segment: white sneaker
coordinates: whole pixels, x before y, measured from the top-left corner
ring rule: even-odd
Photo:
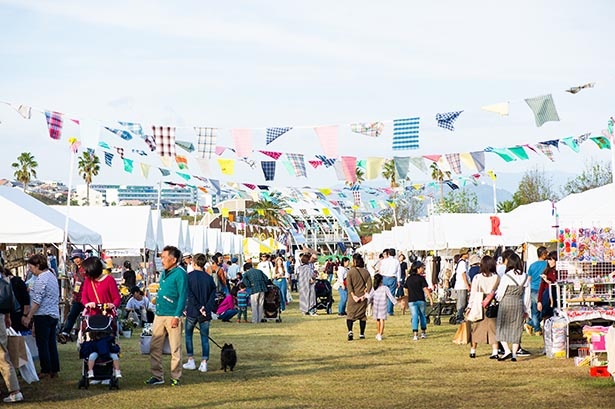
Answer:
[[[422,332],[424,333],[421,333],[421,339],[426,339],[427,337],[426,338],[426,333]]]
[[[418,336],[416,335],[414,335],[413,338],[414,341],[418,341]]]
[[[8,396],[3,399],[3,402],[8,403],[13,403],[23,401],[23,396],[21,392],[13,392]]]
[[[379,334],[377,334],[375,338],[377,339],[375,340],[382,341],[382,336]]]
[[[92,370],[88,370],[87,378],[88,377],[90,379],[94,378],[94,371]]]
[[[117,378],[122,378],[122,375],[120,370],[114,370],[114,376]]]
[[[202,361],[198,369],[201,372],[207,372],[208,368],[207,361]]]
[[[195,362],[194,359],[188,359],[188,360],[184,365],[183,363],[183,368],[189,370],[195,370],[196,368]]]

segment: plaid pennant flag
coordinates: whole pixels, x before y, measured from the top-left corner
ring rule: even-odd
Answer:
[[[543,143],[538,143],[536,146],[547,158],[553,162],[554,160],[553,153],[551,147],[551,145]]]
[[[144,139],[145,142],[148,146],[151,152],[154,152],[156,149],[156,145],[154,137],[150,135],[146,135]]]
[[[453,111],[455,112],[442,113],[438,113],[435,118],[439,127],[450,130],[450,131],[454,131],[454,122],[460,115],[464,111]]]
[[[549,121],[558,121],[560,120],[555,107],[553,99],[551,94],[546,95],[532,98],[525,99],[525,101],[533,112],[535,117],[535,121],[538,128],[545,123]]]
[[[62,114],[54,111],[45,111],[45,114],[49,132],[50,137],[55,140],[61,140],[61,134],[63,123]]]
[[[272,127],[266,129],[266,145],[270,144],[272,142],[279,137],[293,128],[291,127]]]
[[[304,159],[304,154],[286,153],[287,157],[291,165],[294,170],[297,177],[307,177],[307,174]]]
[[[175,158],[177,164],[179,168],[179,169],[183,170],[188,169],[188,164],[186,156],[176,155]]]
[[[281,152],[277,152],[267,151],[260,150],[259,152],[276,160],[278,160],[282,154]]]
[[[379,137],[384,129],[384,123],[380,122],[376,122],[370,123],[360,122],[362,123],[354,123],[350,124],[351,130],[352,132],[361,134],[372,137]]]
[[[334,165],[336,161],[336,158],[327,158],[326,156],[322,155],[315,155],[317,159],[319,159],[323,163],[326,168],[328,168]]]
[[[197,150],[201,157],[202,158],[212,158],[212,157],[216,150],[217,128],[201,127],[194,127],[197,137]]]
[[[323,162],[319,160],[309,160],[308,163],[315,169],[317,169],[319,166],[323,165]]]
[[[108,152],[104,152],[104,160],[106,165],[110,167],[112,167],[112,161],[114,156],[112,153]]]
[[[105,129],[119,136],[124,140],[128,141],[132,140],[132,134],[129,132],[125,130],[112,128],[109,127],[105,127]]]
[[[124,122],[118,121],[119,124],[131,133],[140,137],[143,138],[143,129],[140,123]]]
[[[459,153],[454,153],[450,154],[445,154],[445,157],[448,162],[451,169],[455,174],[460,174],[461,172],[461,162]]]
[[[397,119],[393,121],[393,133],[392,150],[404,150],[419,149],[419,126],[420,118],[415,118]]]
[[[175,127],[152,126],[153,133],[156,146],[159,156],[164,157],[174,157],[176,153],[175,152]]]
[[[162,176],[168,176],[172,173],[168,170],[163,168],[159,168],[159,172],[160,171]]]
[[[124,169],[127,173],[132,173],[133,169],[133,160],[124,158],[123,157]]]
[[[124,160],[124,148],[120,147],[113,147],[117,150],[116,151],[122,160],[123,158]]]
[[[11,104],[11,108],[12,107],[25,119],[31,119],[31,113],[32,109],[30,106],[24,105],[15,105]]]

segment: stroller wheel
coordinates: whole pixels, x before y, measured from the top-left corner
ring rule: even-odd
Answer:
[[[452,315],[449,320],[449,323],[452,324],[456,324],[457,320],[456,315]]]
[[[438,326],[441,325],[441,319],[438,317],[437,316],[434,320],[434,324]]]
[[[79,380],[78,385],[78,389],[87,388],[86,383],[87,382],[85,378],[83,377]]]
[[[119,390],[119,381],[116,377],[112,377],[109,384],[109,390],[113,390],[114,388],[118,390]]]

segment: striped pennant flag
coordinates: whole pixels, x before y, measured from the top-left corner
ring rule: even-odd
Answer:
[[[106,165],[110,167],[112,167],[112,163],[114,155],[112,153],[108,152],[104,152],[104,160]]]
[[[419,149],[419,124],[420,120],[419,116],[414,118],[399,119],[393,120],[393,135],[392,150],[404,150]]]
[[[384,123],[380,122],[376,122],[370,123],[361,122],[359,123],[354,123],[350,124],[351,130],[352,132],[361,134],[372,137],[379,137],[384,129]]]
[[[525,101],[533,112],[535,117],[535,120],[537,127],[541,127],[545,123],[551,121],[558,121],[560,120],[551,94],[525,99]]]
[[[199,127],[194,127],[197,137],[197,150],[201,158],[212,158],[212,157],[216,150],[217,136],[217,128]]]
[[[45,114],[49,132],[50,137],[55,140],[61,140],[61,134],[63,123],[62,114],[58,112],[52,111],[45,111]]]
[[[291,130],[293,128],[291,127],[272,127],[266,129],[266,145],[270,144],[272,142],[285,133]]]
[[[336,158],[327,158],[326,156],[322,155],[315,155],[317,159],[319,159],[323,163],[326,168],[328,168],[332,166],[336,163]]]
[[[129,141],[132,139],[132,134],[129,132],[125,130],[106,127],[105,128],[105,129],[119,136],[124,140]]]
[[[152,126],[152,128],[157,150],[160,157],[173,157],[176,155],[175,148],[175,127],[156,126]]]

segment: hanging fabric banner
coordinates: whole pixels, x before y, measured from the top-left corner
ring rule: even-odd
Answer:
[[[501,157],[505,162],[509,162],[514,161],[517,159],[505,148],[493,148],[489,147],[485,151],[494,153]]]
[[[435,118],[439,127],[452,131],[454,131],[454,123],[458,118],[463,111],[453,111],[455,112],[442,113],[438,113]]]
[[[252,129],[231,129],[231,134],[234,140],[236,151],[236,155],[239,157],[250,157],[252,154]]]
[[[338,125],[333,126],[329,126],[315,127],[314,129],[319,139],[322,148],[324,153],[328,157],[338,157]]]
[[[510,147],[509,146],[508,151],[512,153],[517,157],[522,160],[528,160],[529,158],[528,154],[522,146],[516,146],[514,147]]]
[[[365,179],[368,180],[373,180],[381,177],[381,173],[382,169],[385,159],[381,157],[369,157],[366,162],[366,166]]]
[[[216,149],[217,137],[217,128],[203,127],[194,127],[197,137],[197,150],[201,158],[211,159]]]
[[[149,164],[141,163],[140,162],[140,167],[142,176],[147,179],[149,175],[150,164],[149,166]]]
[[[278,160],[282,154],[281,152],[277,152],[267,151],[260,150],[259,152],[263,154],[276,160]]]
[[[433,154],[435,155],[423,155],[423,158],[430,160],[433,162],[437,162],[441,159],[442,155],[438,154]]]
[[[602,136],[598,136],[600,137],[591,137],[590,140],[591,140],[601,149],[610,149],[611,145],[610,141],[606,138]]]
[[[175,152],[175,127],[156,126],[152,126],[152,129],[157,150],[160,157],[174,157],[176,153]]]
[[[470,152],[471,157],[475,164],[476,171],[478,172],[482,172],[485,168],[485,152],[483,151],[477,151],[473,152]]]
[[[274,161],[261,161],[261,165],[264,176],[266,181],[273,181],[275,177],[276,166],[276,162]]]
[[[422,172],[426,174],[428,173],[428,169],[424,161],[424,157],[411,157],[410,160],[411,163]]]
[[[453,153],[449,154],[445,154],[445,157],[452,171],[456,174],[461,174],[461,162],[459,153]]]
[[[357,158],[349,156],[343,156],[339,159],[341,159],[342,167],[344,174],[345,180],[351,183],[355,183],[357,180],[356,170],[357,166]]]
[[[108,152],[104,152],[104,160],[106,165],[110,167],[112,167],[112,161],[114,156],[112,153]]]
[[[118,136],[124,140],[129,141],[133,138],[132,134],[128,131],[122,129],[118,129],[107,127],[105,127],[105,129],[112,133],[116,134]]]
[[[525,99],[525,101],[528,105],[534,114],[535,118],[536,126],[541,127],[545,123],[549,121],[558,121],[560,120],[551,94]]]
[[[338,180],[346,180],[345,172],[341,161],[337,161],[333,166],[336,173],[336,176]]]
[[[30,106],[24,105],[17,105],[11,104],[11,108],[12,107],[25,119],[31,119],[31,113],[32,109]]]
[[[294,170],[297,177],[307,177],[307,174],[304,159],[304,154],[287,153],[287,157],[290,163]]]
[[[393,133],[392,150],[404,150],[419,149],[419,126],[420,118],[415,118],[397,119],[393,121]]]
[[[123,158],[124,168],[125,172],[130,173],[132,173],[133,169],[133,162],[131,159]]]
[[[498,103],[481,107],[482,110],[499,114],[501,116],[508,116],[509,114],[509,103],[507,102],[501,102],[503,103]]]
[[[398,180],[405,180],[409,171],[410,161],[410,157],[394,157],[394,160],[395,170]]]
[[[350,124],[351,130],[352,132],[361,134],[372,137],[379,137],[384,129],[384,123],[380,122],[376,122],[370,123],[360,122],[362,123],[354,123]]]
[[[62,114],[57,112],[51,111],[45,111],[46,119],[48,127],[50,137],[55,140],[61,140],[61,135],[63,123]]]
[[[271,143],[279,137],[293,128],[291,127],[270,127],[272,128],[267,128],[266,133],[266,145],[270,144]]]
[[[222,173],[228,175],[233,175],[234,173],[235,160],[234,159],[230,159],[218,158],[217,160],[220,167]]]

